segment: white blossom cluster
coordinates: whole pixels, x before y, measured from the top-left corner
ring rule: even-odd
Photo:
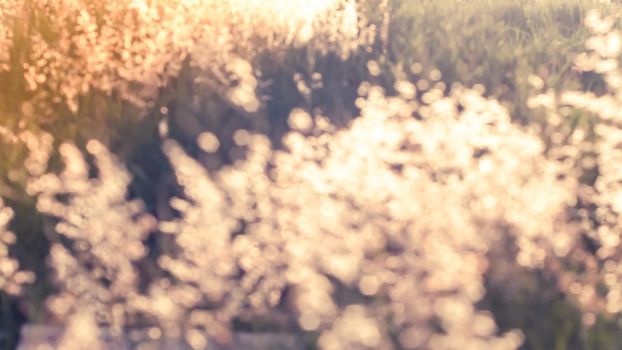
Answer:
[[[0,290],[4,291],[10,294],[16,295],[20,294],[25,284],[34,282],[34,274],[30,272],[20,270],[19,262],[16,259],[9,256],[9,249],[16,241],[16,235],[8,229],[8,225],[14,214],[12,210],[0,199]]]
[[[576,297],[585,312],[584,321],[588,324],[594,324],[597,313],[603,311],[610,314],[619,314],[622,309],[622,268],[618,263],[622,253],[620,216],[622,212],[622,170],[620,166],[622,159],[622,116],[620,112],[622,105],[622,70],[619,65],[622,46],[622,35],[615,25],[616,17],[602,17],[597,11],[592,11],[585,17],[585,26],[593,33],[586,43],[586,51],[576,59],[577,72],[592,72],[601,76],[606,90],[602,93],[574,90],[564,90],[557,92],[549,89],[530,99],[530,107],[543,109],[547,118],[543,131],[550,144],[550,153],[566,161],[567,174],[578,178],[587,174],[595,180],[581,182],[577,194],[578,210],[575,229],[565,232],[565,248],[548,255],[565,257],[564,263],[552,262],[552,268],[559,273],[560,286]],[[568,121],[570,114],[577,111],[584,114],[590,120],[572,129]],[[541,236],[542,241],[552,241],[557,237]],[[586,239],[592,243],[593,248],[585,244]],[[541,81],[540,77],[532,77],[533,81]],[[570,264],[581,268],[567,268]],[[541,89],[543,84],[535,84]]]

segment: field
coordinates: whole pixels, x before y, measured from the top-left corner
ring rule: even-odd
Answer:
[[[27,323],[62,328],[62,337],[53,349],[104,349],[103,336],[141,328],[153,339],[179,339],[185,349],[206,349],[209,343],[232,349],[238,332],[291,334],[306,349],[619,349],[622,338],[622,6],[613,1],[577,0],[272,0],[0,0],[0,349],[14,349],[20,341],[20,328]]]

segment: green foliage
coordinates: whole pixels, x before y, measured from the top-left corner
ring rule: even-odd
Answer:
[[[526,77],[530,74],[540,74],[552,88],[572,87],[579,83],[576,74],[572,69],[574,57],[583,50],[584,41],[588,35],[582,24],[583,17],[589,9],[598,8],[604,13],[616,12],[618,5],[609,4],[605,5],[594,1],[577,0],[565,1],[554,0],[540,1],[501,1],[483,0],[467,1],[445,0],[411,2],[398,0],[392,2],[392,11],[388,58],[389,64],[398,66],[408,74],[408,69],[414,62],[421,63],[427,70],[438,68],[443,74],[443,80],[448,83],[459,82],[467,86],[483,84],[487,94],[498,98],[509,106],[513,118],[527,122],[529,115],[525,102],[529,92],[529,88]]]

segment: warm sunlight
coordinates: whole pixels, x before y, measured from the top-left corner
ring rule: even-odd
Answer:
[[[622,7],[616,1],[572,0],[511,1],[407,0],[0,0],[0,349],[40,350],[219,349],[423,350],[618,349],[622,338]]]

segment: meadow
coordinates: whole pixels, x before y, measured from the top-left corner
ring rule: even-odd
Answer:
[[[24,323],[62,327],[63,335],[53,349],[106,349],[102,335],[144,328],[152,340],[178,338],[184,349],[206,349],[211,342],[232,350],[236,332],[289,334],[308,349],[619,349],[622,342],[622,102],[622,7],[614,1],[574,0],[315,0],[6,0],[0,2],[0,349],[15,349]]]

